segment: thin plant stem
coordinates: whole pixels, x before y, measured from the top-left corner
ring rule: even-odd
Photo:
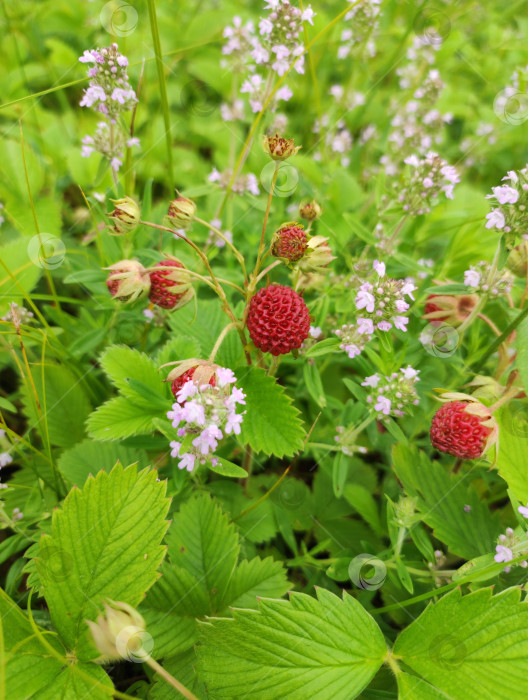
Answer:
[[[246,272],[244,256],[240,252],[233,244],[232,242],[228,240],[220,230],[208,222],[197,217],[195,217],[195,221],[201,224],[206,227],[212,231],[223,240],[226,244],[233,252],[243,271],[244,279],[247,280],[247,272]]]
[[[218,337],[212,350],[209,357],[209,361],[212,362],[214,359],[223,341],[230,330],[237,327],[239,323],[230,323],[223,329]]]
[[[159,664],[151,657],[147,655],[144,657],[144,662],[151,668],[161,677],[174,688],[183,696],[189,700],[198,700],[198,698],[187,688],[170,674]]]
[[[163,60],[156,11],[155,0],[147,0],[151,33],[157,68],[161,103],[165,128],[167,154],[168,174],[168,180],[169,188],[173,187],[173,164],[172,149],[171,124]]]

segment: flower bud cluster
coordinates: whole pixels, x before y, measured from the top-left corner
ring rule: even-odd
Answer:
[[[507,234],[507,243],[512,246],[518,238],[528,240],[528,165],[520,171],[509,171],[506,176],[502,179],[505,184],[492,188],[493,194],[488,194],[486,198],[492,200],[494,204],[499,204],[486,215],[486,229],[494,228]]]
[[[493,559],[498,563],[508,563],[520,555],[528,554],[528,544],[525,539],[516,534],[512,528],[507,528],[505,534],[501,534],[498,539],[498,543],[496,547],[496,553]],[[526,560],[519,563],[522,568],[528,568],[528,563]],[[509,565],[503,570],[507,573],[512,569]],[[518,509],[522,513],[521,508]]]
[[[372,37],[378,27],[379,21],[381,0],[362,0],[358,3],[353,0],[347,0],[353,4],[351,9],[345,16],[345,21],[349,22],[349,26],[342,31],[337,54],[339,59],[345,59],[356,45],[361,44],[365,44],[366,54],[372,57],[376,55],[375,44]]]
[[[438,202],[439,193],[443,193],[447,199],[454,199],[454,187],[460,180],[457,170],[435,152],[431,151],[421,158],[414,154],[404,159],[405,163],[411,167],[404,176],[404,182],[397,197],[402,206],[403,210],[412,215],[418,215],[429,213],[433,205]]]
[[[257,197],[260,193],[257,177],[251,173],[243,175],[241,174],[236,177],[231,188],[232,192],[242,195],[247,191]],[[227,189],[232,176],[232,171],[228,169],[222,172],[219,171],[215,167],[208,178],[209,182],[217,182],[221,189]]]
[[[385,271],[385,264],[376,260],[373,265],[378,278],[372,282],[364,282],[358,289],[355,300],[355,305],[358,310],[364,310],[363,313],[369,315],[364,319],[359,319],[365,329],[364,333],[373,333],[374,328],[384,331],[390,331],[393,326],[402,331],[407,331],[408,318],[404,315],[410,307],[409,303],[404,298],[408,297],[414,301],[413,293],[416,289],[415,285],[410,282],[388,278]],[[367,330],[367,322],[371,323]]]
[[[336,435],[334,439],[337,444],[340,448],[343,454],[347,456],[352,456],[357,453],[363,454],[367,453],[367,448],[356,444],[357,430],[354,426],[347,428],[343,426],[336,426]]]
[[[505,269],[501,271],[494,270],[488,262],[481,261],[475,265],[472,265],[464,274],[464,283],[474,291],[487,293],[495,297],[508,295],[513,287],[514,279],[512,273]]]
[[[371,319],[363,318],[358,318],[357,325],[351,324],[345,324],[339,329],[333,331],[341,340],[340,349],[347,353],[348,357],[351,359],[361,354],[367,342],[371,340],[374,329],[374,325]]]
[[[89,107],[109,121],[100,122],[94,137],[87,136],[83,139],[82,156],[87,157],[96,150],[110,160],[112,168],[117,171],[121,165],[125,146],[139,145],[139,140],[135,138],[129,139],[118,119],[120,115],[133,109],[138,100],[134,91],[129,82],[127,71],[128,59],[118,51],[118,45],[114,43],[108,47],[100,49],[86,50],[78,60],[82,63],[90,64],[88,75],[91,79],[80,103],[81,107]]]
[[[366,378],[360,385],[370,390],[367,399],[371,411],[379,420],[389,416],[403,417],[413,405],[418,405],[419,401],[415,386],[418,379],[419,370],[413,369],[410,365],[388,376],[382,376],[377,373]]]
[[[214,386],[209,383],[198,385],[191,379],[185,382],[176,395],[177,400],[167,414],[182,441],[171,441],[171,456],[179,458],[178,468],[193,471],[197,465],[211,461],[213,468],[220,461],[212,456],[222,438],[232,433],[238,435],[241,431],[240,425],[243,419],[243,413],[236,413],[237,405],[245,405],[245,394],[238,388],[228,386],[237,382],[232,370],[220,367],[216,369]]]

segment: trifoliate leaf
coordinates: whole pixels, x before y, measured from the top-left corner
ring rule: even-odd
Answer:
[[[528,672],[528,604],[520,601],[521,591],[517,588],[511,588],[493,597],[491,587],[463,596],[457,588],[434,604],[430,604],[420,616],[399,635],[394,647],[394,654],[435,689],[444,697],[454,700],[520,700],[526,695],[526,679]],[[436,695],[415,695],[419,699],[431,697],[436,699]]]
[[[381,665],[387,651],[383,636],[375,621],[354,598],[345,593],[343,600],[323,589],[317,589],[317,600],[305,594],[293,593],[289,601],[264,599],[259,601],[259,611],[233,610],[234,619],[212,619],[200,625],[201,646],[197,649],[200,676],[204,679],[212,696],[216,698],[235,698],[250,695],[261,700],[274,700],[278,698],[322,700],[352,700],[366,687]]]
[[[394,447],[393,456],[394,468],[408,495],[415,498],[417,507],[421,513],[424,522],[432,528],[436,537],[446,544],[452,553],[468,559],[490,552],[495,546],[496,540],[501,531],[500,524],[496,515],[491,512],[464,475],[452,475],[436,462],[431,462],[423,452],[419,452],[415,447],[400,445]]]
[[[145,470],[138,473],[136,466],[125,468],[118,464],[110,473],[100,471],[95,478],[89,478],[82,490],[73,488],[64,501],[62,507],[53,512],[51,535],[43,535],[40,541],[40,552],[36,560],[37,570],[54,626],[70,649],[74,649],[77,657],[84,660],[97,657],[89,639],[85,619],[95,620],[102,607],[102,601],[107,598],[137,606],[146,591],[158,577],[157,571],[165,552],[161,544],[167,525],[165,518],[169,503],[165,496],[165,483],[156,481],[157,472]]]
[[[244,367],[234,372],[238,378],[237,385],[246,393],[246,411],[242,424],[241,441],[250,445],[255,451],[279,457],[292,456],[302,448],[305,434],[299,415],[299,411],[293,406],[291,400],[273,377],[267,375],[263,369]]]

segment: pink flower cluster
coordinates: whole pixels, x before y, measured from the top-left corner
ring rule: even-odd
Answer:
[[[210,461],[213,467],[218,464],[218,458],[212,457],[223,435],[240,434],[244,413],[236,413],[237,405],[245,405],[245,394],[236,387],[229,387],[237,381],[231,369],[217,368],[215,375],[215,385],[207,384],[198,387],[192,379],[187,381],[177,393],[177,400],[167,414],[182,441],[171,441],[171,457],[179,457],[178,468],[193,471],[197,465]]]
[[[415,285],[404,280],[396,280],[386,277],[386,270],[385,263],[376,260],[373,264],[374,269],[377,274],[378,279],[371,282],[365,282],[359,286],[355,301],[356,308],[363,311],[369,316],[358,319],[359,328],[361,328],[361,333],[372,334],[376,328],[382,331],[390,331],[393,326],[398,329],[405,332],[407,330],[408,318],[404,315],[410,307],[409,303],[405,300],[406,296],[414,301],[413,293],[416,289]]]
[[[118,45],[114,43],[109,47],[100,49],[86,50],[78,60],[82,63],[90,64],[87,75],[91,78],[89,86],[84,92],[80,105],[91,108],[107,120],[98,123],[98,127],[93,137],[88,135],[83,138],[82,157],[89,157],[94,151],[100,153],[108,159],[113,170],[117,173],[123,162],[124,147],[139,146],[138,138],[130,138],[117,118],[122,114],[133,109],[137,101],[135,92],[130,85],[127,71],[128,59],[118,51]]]
[[[121,113],[132,109],[137,100],[135,92],[130,85],[127,73],[128,59],[118,52],[118,44],[112,44],[109,48],[86,50],[78,60],[83,63],[91,64],[87,74],[91,78],[89,86],[85,91],[80,105],[93,108],[97,112],[114,119]]]
[[[507,269],[499,270],[494,270],[488,262],[481,261],[475,265],[471,265],[469,269],[464,272],[464,282],[472,291],[486,293],[492,296],[501,296],[508,295],[511,291],[514,281],[513,275]]]
[[[487,194],[486,198],[492,200],[499,205],[486,215],[486,229],[495,228],[509,235],[509,243],[513,244],[516,238],[528,239],[528,165],[520,171],[509,171],[502,181],[506,183],[492,188],[492,194]]]
[[[233,182],[231,189],[234,193],[241,194],[248,192],[254,196],[258,196],[260,192],[256,175],[249,173],[245,175],[238,175]],[[209,182],[217,183],[222,189],[226,189],[231,181],[232,171],[228,169],[222,172],[219,171],[214,167],[208,178]]]
[[[313,24],[315,14],[309,4],[303,11],[286,0],[268,0],[265,9],[269,10],[268,16],[261,18],[257,32],[252,22],[243,23],[240,17],[234,17],[232,26],[225,27],[223,35],[227,40],[221,51],[225,57],[223,65],[238,73],[248,71],[248,75],[241,85],[240,92],[247,95],[250,107],[253,113],[260,112],[268,101],[273,85],[268,78],[270,72],[282,77],[292,66],[299,73],[304,73],[304,62],[303,21]],[[229,122],[243,118],[243,107],[238,100],[234,100],[232,105],[223,104],[221,109]],[[275,111],[278,102],[289,100],[293,94],[288,85],[282,85],[267,106],[270,112]]]
[[[390,416],[403,417],[412,405],[418,405],[419,401],[415,386],[419,380],[418,371],[409,366],[387,376],[382,376],[377,373],[365,378],[361,385],[371,390],[366,400],[372,411],[381,419]]]

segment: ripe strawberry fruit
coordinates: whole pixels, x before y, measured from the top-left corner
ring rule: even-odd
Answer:
[[[247,326],[251,339],[256,347],[275,356],[288,353],[292,350],[300,347],[304,340],[308,337],[310,325],[309,311],[302,297],[292,289],[286,286],[272,284],[260,290],[251,300],[247,321]]]
[[[177,394],[181,389],[187,381],[192,380],[194,374],[197,368],[198,367],[193,367],[179,376],[174,379],[171,384],[171,390],[175,398],[177,398]],[[215,375],[213,374],[210,378],[208,383],[214,387],[216,383]]]
[[[189,301],[192,297],[194,293],[190,281],[190,277],[182,263],[176,260],[170,259],[165,259],[156,264],[156,268],[150,272],[150,278],[151,286],[149,296],[149,300],[156,305],[165,309],[174,309],[179,308]],[[161,267],[168,269],[162,269],[157,269]]]
[[[482,456],[497,440],[498,428],[493,416],[487,407],[477,401],[464,401],[456,400],[447,402],[438,410],[433,418],[430,433],[432,445],[437,449],[448,454],[464,459],[476,459]]]
[[[295,223],[288,223],[281,226],[274,234],[271,245],[271,254],[275,257],[286,259],[290,264],[296,262],[304,256],[308,246],[307,236],[302,226]]]

